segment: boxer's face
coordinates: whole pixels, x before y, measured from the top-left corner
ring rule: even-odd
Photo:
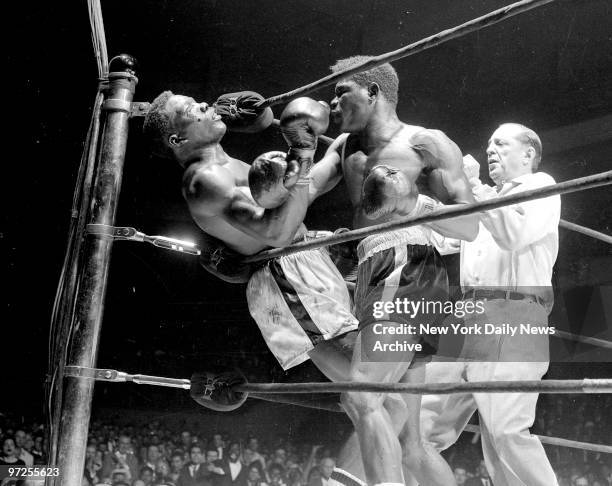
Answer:
[[[169,98],[165,108],[170,117],[170,130],[172,134],[169,139],[169,143],[172,148],[184,146],[185,143],[192,147],[196,147],[209,144],[218,143],[226,132],[226,125],[222,122],[220,116],[216,114],[213,108],[204,102],[198,103],[192,98],[180,95],[174,95]]]
[[[488,142],[486,153],[489,167],[489,175],[496,184],[506,181],[512,180],[521,175],[531,172],[531,161],[528,155],[529,147],[522,143],[518,138],[520,129],[511,125],[501,125],[493,134]]]
[[[351,80],[343,80],[336,84],[335,91],[335,96],[330,104],[332,121],[340,126],[340,130],[343,132],[355,133],[364,130],[372,112],[373,105],[370,100],[367,88]]]

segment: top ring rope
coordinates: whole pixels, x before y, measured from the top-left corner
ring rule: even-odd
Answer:
[[[442,208],[422,216],[405,218],[330,236],[293,244],[286,247],[269,250],[244,258],[243,262],[252,262],[263,261],[303,251],[360,239],[379,233],[401,229],[440,220],[467,215],[506,206],[513,204],[556,195],[569,193],[612,184],[612,170],[544,187],[505,196],[490,200]]]
[[[553,0],[523,0],[506,6],[452,28],[447,29],[396,50],[375,57],[357,66],[325,76],[317,81],[291,91],[262,100],[257,106],[264,108],[287,102],[293,99],[334,83],[339,80],[360,72],[366,71],[376,67],[423,51],[453,39],[458,38],[488,26],[496,24],[519,14],[552,2]]]

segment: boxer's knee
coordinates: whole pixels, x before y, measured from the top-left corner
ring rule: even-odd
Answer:
[[[356,392],[348,392],[341,395],[341,402],[350,418],[354,421],[359,419],[376,411],[382,410],[384,396],[376,393]]]

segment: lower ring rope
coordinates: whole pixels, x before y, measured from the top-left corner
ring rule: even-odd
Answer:
[[[612,379],[585,379],[579,380],[541,380],[519,381],[493,381],[446,383],[425,383],[417,384],[395,383],[345,382],[262,383],[241,383],[232,387],[236,392],[262,394],[298,394],[364,392],[387,393],[425,394],[432,395],[462,393],[612,393]],[[166,387],[191,389],[191,380],[137,374],[132,374],[110,369],[101,369],[73,366],[66,366],[65,376],[115,382],[129,382]]]
[[[243,261],[247,263],[263,261],[303,251],[360,239],[379,233],[402,229],[435,221],[468,215],[531,200],[579,191],[612,184],[612,170],[575,179],[544,187],[504,196],[490,200],[442,208],[422,216],[405,218],[338,234],[332,236],[296,243],[283,248],[269,250],[244,258]]]
[[[316,401],[312,400],[299,400],[299,397],[294,398],[290,398],[286,395],[268,395],[250,394],[249,397],[269,402],[298,406],[308,408],[321,410],[338,413],[345,413],[339,403],[339,396],[335,395],[335,400],[327,402]],[[612,454],[612,446],[610,445],[591,443],[556,437],[533,434],[544,444],[596,452]],[[477,433],[481,432],[480,427],[472,424],[467,424],[464,429],[464,432]]]
[[[577,335],[557,329],[556,328],[553,336],[572,341],[596,346],[607,349],[612,349],[612,342],[598,338]]]
[[[590,451],[612,454],[612,446],[608,445],[590,443],[555,437],[539,435],[534,435],[544,444],[573,448]],[[464,431],[474,433],[480,433],[481,431],[479,426],[471,424],[465,425]]]
[[[465,393],[612,393],[612,379],[584,379],[582,380],[551,380],[511,381],[492,381],[449,383],[424,383],[418,384],[396,383],[342,382],[306,383],[246,383],[235,386],[235,390],[240,392],[264,394],[269,393],[280,393],[287,394],[364,392],[387,393],[423,394],[431,395]]]
[[[338,396],[329,393],[352,391],[393,392],[424,394],[438,394],[484,392],[589,393],[612,393],[612,379],[585,379],[581,380],[555,380],[533,381],[424,384],[334,383],[295,383],[291,384],[281,383],[246,383],[233,387],[239,392],[249,392],[249,397],[261,400],[335,412],[343,412]],[[129,382],[190,390],[191,386],[190,380],[139,374],[131,374],[111,369],[102,369],[72,366],[66,366],[65,376],[74,378],[91,379],[99,381]],[[612,453],[612,446],[582,442],[547,436],[538,436],[542,443],[597,452]],[[301,396],[290,397],[291,392],[300,395],[307,393],[328,393],[322,400],[305,399]],[[464,429],[469,432],[481,432],[478,426],[468,424]]]

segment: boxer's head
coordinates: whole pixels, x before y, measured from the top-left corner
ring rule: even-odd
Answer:
[[[492,135],[488,142],[486,150],[490,176],[495,183],[499,184],[504,181],[510,181],[522,175],[536,171],[541,160],[542,152],[542,144],[538,135],[532,130],[523,125],[514,123],[507,123],[499,126]]]
[[[354,74],[339,81],[335,88],[335,96],[331,103],[332,113],[332,120],[340,125],[340,131],[354,133],[365,129],[377,105],[387,105],[394,110],[398,101],[398,91],[399,81],[395,69],[389,64],[384,64],[369,70]],[[330,68],[334,72],[342,71],[362,63],[372,58],[371,56],[356,56],[339,60]]]
[[[214,109],[205,102],[199,103],[192,98],[181,95],[176,95],[170,91],[165,91],[154,100],[145,118],[143,129],[145,133],[152,142],[153,152],[160,156],[168,158],[174,158],[181,163],[190,158],[195,150],[219,143],[226,131],[226,127]]]

